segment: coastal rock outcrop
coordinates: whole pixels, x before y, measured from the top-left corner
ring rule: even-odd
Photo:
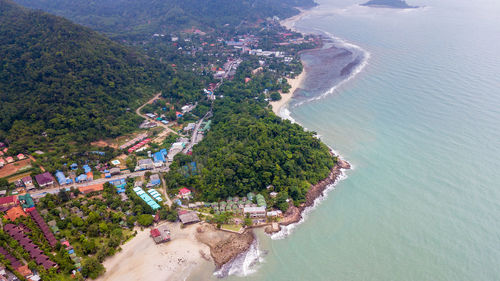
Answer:
[[[197,229],[196,237],[200,242],[209,246],[212,258],[217,268],[221,268],[220,267],[233,259],[241,253],[247,251],[250,247],[255,238],[252,231],[248,230],[241,234],[227,232],[216,229],[213,225],[207,224],[202,224]]]
[[[334,183],[342,173],[342,169],[350,169],[351,165],[346,161],[338,158],[336,165],[332,169],[328,177],[324,179],[310,188],[306,196],[306,202],[298,207],[290,204],[290,206],[284,215],[284,217],[280,223],[280,225],[287,225],[299,222],[302,217],[302,212],[308,207],[313,205],[316,198],[322,196],[324,191],[327,187],[329,185]]]

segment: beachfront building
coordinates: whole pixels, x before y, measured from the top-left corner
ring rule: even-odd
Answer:
[[[191,224],[199,222],[200,220],[196,212],[194,212],[184,211],[184,210],[179,212],[179,219],[183,225]]]
[[[152,228],[150,231],[150,235],[153,239],[156,244],[158,244],[170,241],[171,237],[170,236],[170,232],[167,226],[168,225],[161,225],[156,228]]]
[[[243,210],[243,212],[245,216],[248,214],[250,218],[262,218],[266,217],[266,208],[262,206],[260,207],[245,207]]]

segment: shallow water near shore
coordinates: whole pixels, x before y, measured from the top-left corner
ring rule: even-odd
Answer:
[[[324,141],[355,166],[327,197],[287,239],[273,240],[258,231],[260,248],[267,253],[255,272],[244,277],[233,275],[223,280],[482,280],[499,280],[500,274],[500,55],[497,48],[500,41],[500,3],[491,0],[477,1],[407,1],[412,5],[421,5],[427,7],[408,11],[359,7],[355,1],[339,0],[323,0],[318,7],[296,24],[298,30],[328,32],[358,46],[370,53],[367,66],[355,77],[320,99],[304,102],[304,96],[317,97],[336,84],[336,71],[331,70],[332,79],[319,81],[318,75],[306,78],[303,94],[293,101],[290,107],[291,117],[308,129],[317,132]],[[210,272],[202,278],[196,280],[216,279]],[[319,88],[313,91],[305,85],[314,85]]]

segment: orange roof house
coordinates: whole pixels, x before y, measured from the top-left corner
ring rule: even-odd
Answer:
[[[33,275],[32,271],[29,269],[28,265],[24,265],[22,266],[21,266],[16,269],[23,277],[27,278]]]
[[[5,216],[3,217],[10,220],[13,222],[18,218],[22,216],[26,217],[27,215],[19,205],[8,210],[7,211]]]

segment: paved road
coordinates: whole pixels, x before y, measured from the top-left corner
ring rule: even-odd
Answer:
[[[102,178],[91,181],[80,183],[76,183],[71,185],[61,186],[54,187],[41,190],[34,190],[27,192],[34,198],[38,198],[43,197],[47,194],[57,194],[62,189],[64,190],[72,187],[76,188],[81,187],[97,184],[103,184],[109,181],[129,178],[130,177],[134,178],[137,177],[142,176],[148,171],[152,173],[164,173],[169,171],[168,165],[167,167],[158,168],[158,169],[130,172],[114,176],[110,178]]]
[[[211,109],[210,111],[205,114],[196,124],[191,137],[190,143],[183,149],[183,153],[186,153],[192,149],[192,148],[195,144],[196,138],[197,140],[198,131],[204,119],[207,118],[212,115]]]

